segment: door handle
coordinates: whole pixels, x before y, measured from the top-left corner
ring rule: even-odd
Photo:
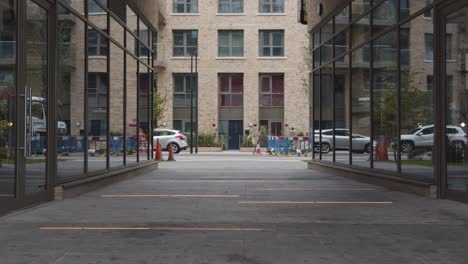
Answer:
[[[29,138],[30,137],[32,137],[32,115],[31,117],[32,111],[31,107],[32,103],[32,89],[26,86],[25,87],[25,93],[18,96],[23,97],[24,97],[24,127],[25,133],[23,139],[23,147],[18,148],[23,151],[23,155],[26,159],[28,157],[31,151],[31,144]],[[29,112],[28,109],[28,103],[29,105]],[[28,125],[28,120],[29,122],[29,128]]]

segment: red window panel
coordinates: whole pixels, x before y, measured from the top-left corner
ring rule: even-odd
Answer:
[[[243,106],[243,95],[239,94],[235,94],[231,95],[231,106],[235,107],[239,107]]]
[[[284,76],[282,75],[273,75],[272,78],[272,93],[284,93]]]

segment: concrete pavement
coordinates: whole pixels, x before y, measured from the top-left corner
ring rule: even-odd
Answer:
[[[51,203],[14,213],[0,218],[0,264],[25,263],[149,263],[179,264],[194,263],[242,263],[246,264],[345,263],[373,264],[378,263],[432,263],[459,264],[468,261],[468,205],[446,200],[436,200],[398,192],[306,169],[306,163],[298,158],[282,158],[245,154],[213,153],[194,156],[184,154],[176,156],[177,162],[162,163],[158,171],[121,182],[72,199]]]

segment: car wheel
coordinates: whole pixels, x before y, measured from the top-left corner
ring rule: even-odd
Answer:
[[[366,144],[364,147],[364,148],[363,152],[366,153],[371,153],[371,149],[370,144]]]
[[[331,149],[329,144],[327,143],[322,143],[321,146],[321,152],[326,154],[330,152],[330,148]]]
[[[173,151],[175,154],[181,153],[180,152],[181,150],[179,145],[176,143],[172,143],[169,145],[172,145]],[[168,150],[169,148],[171,146],[168,146]]]
[[[402,141],[401,144],[401,152],[405,153],[409,153],[413,151],[414,149],[414,143],[410,141]]]

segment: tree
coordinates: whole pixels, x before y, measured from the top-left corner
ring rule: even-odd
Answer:
[[[164,113],[167,111],[166,107],[167,97],[165,94],[164,96],[157,92],[156,92],[153,97],[153,120],[156,122],[164,119]]]

